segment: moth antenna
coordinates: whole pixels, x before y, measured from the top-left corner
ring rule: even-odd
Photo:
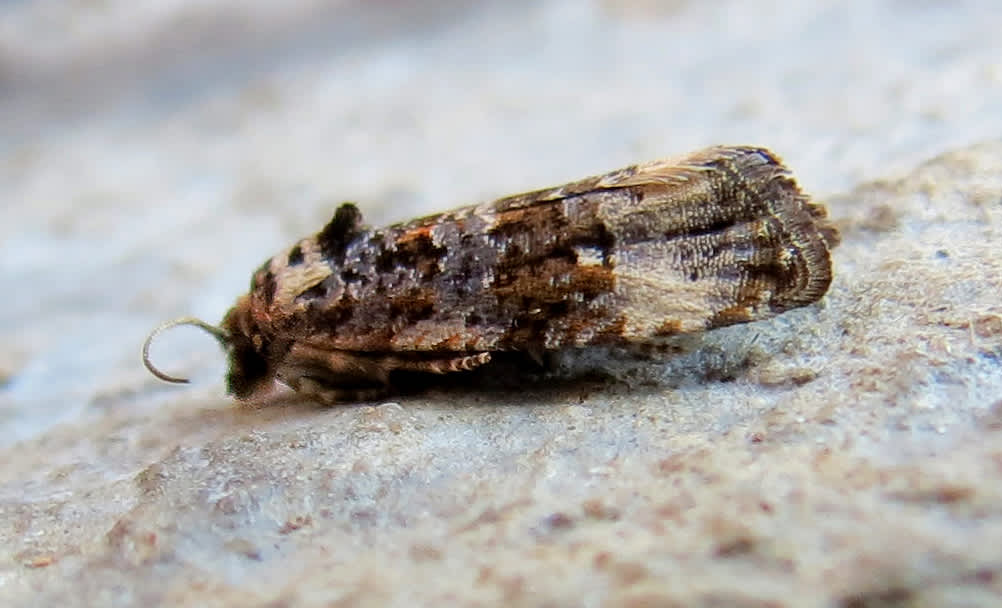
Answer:
[[[230,334],[222,328],[193,317],[182,317],[162,324],[153,329],[147,337],[143,345],[142,354],[143,363],[150,373],[161,380],[172,383],[188,383],[190,379],[171,376],[161,371],[153,365],[149,357],[149,350],[152,342],[161,332],[175,327],[187,325],[197,327],[214,336],[224,348],[230,343]]]

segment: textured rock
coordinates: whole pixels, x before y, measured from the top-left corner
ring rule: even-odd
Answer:
[[[250,22],[245,36],[183,51],[176,64],[158,53],[141,56],[157,73],[115,71],[144,40],[161,46],[179,7],[138,19],[139,3],[66,5],[15,2],[0,9],[9,36],[0,64],[8,75],[0,159],[0,289],[0,604],[7,605],[722,605],[755,606],[999,605],[1002,594],[1002,83],[1002,16],[990,1],[961,4],[874,2],[730,3],[715,10],[694,2],[553,2],[479,5],[451,18],[444,2],[419,20],[396,3],[291,3],[296,15],[269,28],[270,13],[220,1],[207,4],[232,22]],[[805,187],[825,200],[845,239],[835,253],[836,281],[822,305],[683,342],[673,356],[630,361],[599,351],[567,364],[601,373],[492,391],[457,386],[395,401],[325,409],[284,395],[260,408],[239,407],[222,395],[222,359],[211,340],[180,329],[156,345],[162,367],[196,377],[190,387],[163,386],[141,369],[137,346],[156,321],[190,313],[216,320],[246,286],[251,269],[288,241],[318,228],[341,199],[357,200],[374,224],[502,195],[716,142],[766,144],[784,156]],[[72,28],[60,47],[42,37],[52,23],[86,24],[99,17],[106,33],[100,45]],[[80,55],[91,77],[66,81]],[[36,105],[48,93],[84,101]],[[319,34],[352,31],[340,44]],[[71,13],[100,5],[100,16]]]

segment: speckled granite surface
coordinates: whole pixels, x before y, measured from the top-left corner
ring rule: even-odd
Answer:
[[[959,606],[997,606],[1002,595],[1002,50],[1002,13],[990,2],[726,2],[712,8],[689,2],[406,3],[292,2],[284,10],[219,0],[211,3],[7,3],[0,10],[0,434],[0,605],[78,605]],[[837,277],[824,303],[765,322],[722,330],[692,341],[674,358],[626,362],[599,354],[587,363],[605,375],[514,390],[440,389],[418,396],[333,408],[282,398],[264,408],[240,408],[222,394],[223,361],[211,339],[182,329],[157,344],[158,361],[195,379],[187,388],[159,384],[139,364],[138,345],[153,324],[185,313],[219,319],[258,263],[291,240],[319,228],[340,200],[356,200],[373,224],[547,185],[712,143],[754,143],[774,148],[830,211],[845,239],[834,255]]]

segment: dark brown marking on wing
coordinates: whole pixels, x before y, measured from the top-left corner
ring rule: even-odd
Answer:
[[[340,298],[333,302],[311,301],[308,307],[309,314],[317,318],[330,329],[334,331],[342,330],[344,326],[354,319],[361,304],[347,293],[343,293]]]
[[[597,326],[616,314],[610,305],[593,305],[598,298],[613,291],[615,280],[612,270],[601,266],[580,266],[566,259],[552,258],[543,261],[537,266],[522,266],[511,271],[504,281],[493,285],[491,293],[496,302],[496,318],[487,317],[488,323],[509,324],[509,329],[501,340],[502,348],[524,349],[544,343],[552,323],[559,321],[566,330],[563,336],[551,336],[549,341],[573,343],[576,334],[589,325]]]
[[[413,269],[422,280],[429,281],[441,272],[439,260],[447,254],[447,248],[436,245],[431,235],[430,227],[422,227],[418,229],[402,233],[398,239],[391,244],[383,243],[379,250],[376,262],[376,267],[380,272],[391,273],[404,269]]]
[[[655,336],[663,337],[676,335],[682,333],[682,325],[678,320],[672,319],[667,319],[657,327],[654,333]]]
[[[414,287],[401,296],[390,300],[388,314],[394,324],[400,323],[411,324],[431,318],[435,314],[437,299],[433,290]]]

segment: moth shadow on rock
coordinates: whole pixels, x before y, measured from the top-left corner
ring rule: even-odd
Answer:
[[[519,352],[494,353],[490,362],[468,372],[444,375],[405,371],[396,371],[390,374],[391,396],[432,398],[436,395],[447,395],[451,397],[492,396],[506,402],[582,400],[595,393],[644,395],[674,390],[688,384],[726,383],[737,380],[750,368],[769,356],[754,344],[754,337],[743,344],[722,344],[703,335],[686,335],[656,345],[648,344],[630,346],[575,348],[547,352],[540,356]]]

